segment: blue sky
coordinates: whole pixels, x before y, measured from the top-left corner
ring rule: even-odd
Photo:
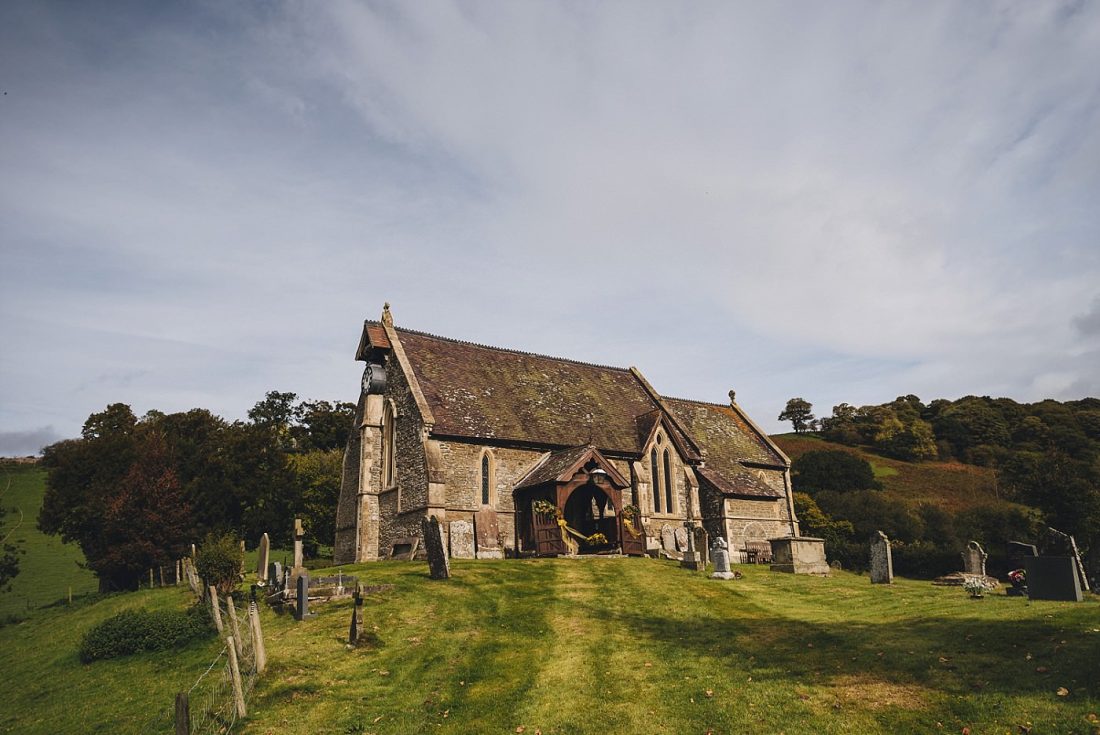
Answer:
[[[0,17],[0,454],[20,454],[76,432],[88,414],[120,400],[139,412],[204,407],[237,419],[268,390],[289,390],[309,398],[355,400],[361,366],[352,360],[363,318],[377,318],[388,300],[399,325],[464,339],[614,365],[636,365],[665,394],[723,402],[729,389],[768,431],[788,398],[802,395],[826,416],[836,403],[878,403],[912,392],[926,399],[985,393],[1028,401],[1100,394],[1100,3],[358,3],[333,3],[3,3]]]

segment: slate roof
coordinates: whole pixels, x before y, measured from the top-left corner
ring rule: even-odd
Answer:
[[[555,451],[547,454],[542,459],[529,473],[516,483],[515,489],[519,489],[536,486],[546,482],[552,482],[562,479],[563,475],[577,465],[588,456],[590,452],[595,452],[594,459],[598,454],[598,450],[591,446],[580,446]],[[624,488],[630,484],[613,466],[600,458],[596,461],[607,471],[612,483]]]
[[[744,466],[743,462],[779,467],[785,467],[784,459],[730,406],[673,398],[664,398],[665,404],[706,453],[705,467],[697,470],[698,474],[724,493],[757,497],[780,497],[768,485],[758,478],[754,470]]]
[[[476,344],[406,329],[394,328],[434,418],[433,435],[506,441],[553,449],[521,482],[525,487],[558,476],[591,445],[604,453],[637,458],[663,412],[651,393],[629,369],[599,365]],[[780,468],[787,463],[732,406],[665,397],[663,403],[695,443],[706,452],[705,467],[697,469],[700,477],[723,493],[751,497],[780,497],[746,463]],[[385,334],[378,323],[367,321],[363,343],[380,347]],[[679,439],[677,426],[665,419],[671,435]]]
[[[437,435],[508,440],[544,446],[570,447],[591,444],[605,452],[634,456],[641,451],[638,426],[634,418],[658,407],[629,369],[604,366],[469,343],[404,329],[395,329],[436,421],[433,431]]]

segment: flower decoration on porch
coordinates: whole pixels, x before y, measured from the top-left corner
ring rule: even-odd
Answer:
[[[624,518],[628,518],[632,520],[638,518],[640,515],[640,510],[637,505],[627,504],[622,507],[622,515]]]
[[[555,504],[543,499],[539,499],[534,501],[532,505],[533,512],[540,515],[550,515],[560,519],[561,513]]]
[[[609,542],[607,538],[602,532],[597,532],[586,539],[586,544],[592,546],[605,545]]]
[[[993,589],[994,585],[989,582],[983,575],[968,575],[963,575],[963,589],[968,592],[971,598],[982,598],[985,591]]]

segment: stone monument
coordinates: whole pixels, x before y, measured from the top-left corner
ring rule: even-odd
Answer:
[[[711,548],[711,555],[714,565],[715,571],[709,576],[713,579],[721,579],[725,580],[734,579],[738,576],[731,571],[728,547],[725,539],[721,537],[717,537],[714,541]]]
[[[870,561],[870,575],[872,584],[891,584],[893,579],[892,556],[889,538],[882,531],[877,531],[871,540]]]
[[[422,519],[421,524],[422,533],[429,566],[430,578],[435,579],[449,579],[449,561],[442,540],[441,523],[435,516]]]
[[[696,551],[695,544],[696,534],[695,536],[696,525],[694,520],[689,519],[685,522],[683,530],[686,538],[686,545],[681,562],[681,567],[695,571],[705,571],[706,563],[704,555]]]
[[[290,587],[294,589],[298,577],[305,572],[303,548],[304,530],[301,519],[295,518],[294,523],[293,536],[294,550],[293,565],[289,571],[290,575]]]
[[[986,576],[986,561],[988,555],[977,541],[972,540],[968,542],[966,550],[962,551],[963,567],[963,573],[968,574]]]
[[[294,616],[296,620],[301,621],[315,617],[309,612],[308,605],[309,577],[308,571],[303,570],[297,578],[297,595]]]
[[[663,524],[660,530],[661,545],[664,551],[669,552],[674,552],[676,549],[675,536],[675,532],[672,526],[667,524]]]
[[[267,576],[269,561],[270,543],[268,534],[265,532],[262,536],[259,544],[256,569],[257,576],[261,582],[266,580]]]
[[[776,572],[824,576],[828,576],[831,568],[827,563],[823,539],[811,537],[785,537],[769,540],[772,558],[770,570]]]
[[[456,520],[449,523],[449,537],[450,557],[457,559],[475,559],[475,547],[474,528],[470,521]]]
[[[486,559],[498,559],[505,558],[500,540],[499,526],[496,511],[491,508],[483,508],[474,513],[474,528],[476,536],[477,549],[476,554],[477,558]]]

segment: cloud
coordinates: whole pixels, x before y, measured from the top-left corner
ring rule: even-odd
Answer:
[[[103,14],[95,5],[8,4],[0,13],[0,68],[17,70],[2,81],[0,213],[5,222],[0,298],[5,354],[0,359],[0,428],[52,424],[73,432],[88,413],[116,400],[168,410],[202,405],[235,418],[270,388],[343,399],[355,391],[357,326],[389,299],[401,324],[459,337],[614,364],[635,363],[666,393],[723,401],[729,387],[766,426],[793,394],[823,403],[879,402],[910,391],[931,397],[993,392],[1028,400],[1097,390],[1080,342],[1100,274],[1094,194],[1100,187],[1100,7],[1088,4],[886,6],[852,1],[815,7],[774,4],[368,4],[341,0],[310,8],[295,3],[141,7]]]
[[[50,426],[44,426],[36,429],[25,431],[0,431],[0,457],[17,457],[37,455],[43,447],[56,442],[63,438]]]
[[[1088,336],[1100,335],[1100,296],[1093,299],[1092,303],[1088,311],[1078,316],[1073,320],[1075,326],[1081,334]]]

